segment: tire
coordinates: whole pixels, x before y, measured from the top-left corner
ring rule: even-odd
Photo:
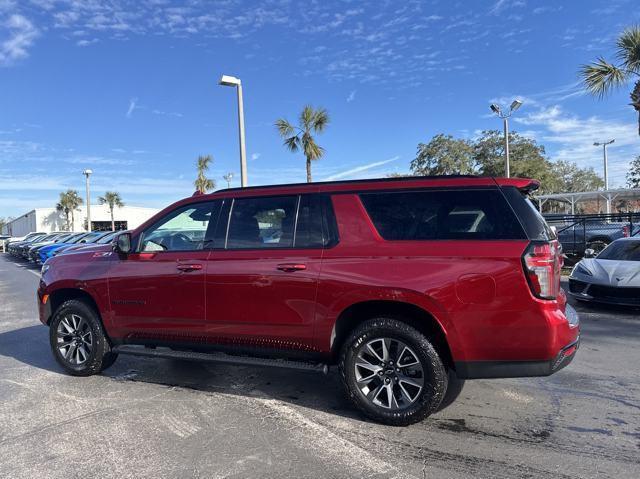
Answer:
[[[461,393],[464,387],[465,383],[465,379],[459,379],[456,374],[452,369],[448,369],[448,382],[446,391],[443,399],[436,411],[439,412],[445,409],[455,402]]]
[[[345,342],[341,350],[339,367],[346,394],[358,409],[368,417],[378,422],[396,426],[404,426],[419,422],[437,410],[445,395],[448,381],[447,372],[435,348],[425,336],[414,328],[395,318],[381,317],[365,321],[354,330]],[[386,358],[383,347],[387,350]]]
[[[94,309],[81,300],[70,300],[63,303],[56,311],[50,324],[50,343],[53,355],[57,362],[69,373],[76,376],[88,376],[96,374],[113,364],[117,355],[111,353],[108,339],[105,334],[100,319]]]

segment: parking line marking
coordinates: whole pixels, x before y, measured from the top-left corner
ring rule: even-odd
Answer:
[[[37,276],[39,278],[41,277],[40,273],[35,272],[37,271],[30,270],[26,270],[33,274]]]

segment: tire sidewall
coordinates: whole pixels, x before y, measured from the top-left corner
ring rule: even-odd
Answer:
[[[93,309],[80,300],[69,300],[61,305],[56,311],[50,324],[50,329],[49,334],[52,353],[57,362],[68,372],[73,375],[82,376],[86,376],[98,373],[102,368],[102,363],[105,355],[110,349],[99,318]],[[57,348],[57,331],[60,321],[69,314],[74,314],[83,318],[87,323],[91,330],[93,342],[93,347],[87,360],[78,366],[67,362]]]
[[[343,346],[340,363],[341,376],[348,396],[365,415],[377,421],[392,425],[407,425],[420,421],[436,411],[444,397],[447,387],[448,376],[445,368],[436,350],[426,337],[414,328],[396,319],[381,317],[365,322],[357,328],[347,340]],[[421,363],[425,377],[424,385],[419,397],[412,405],[405,409],[392,411],[371,403],[360,390],[356,382],[355,371],[355,361],[360,350],[370,341],[382,337],[396,339],[405,343],[414,351]]]

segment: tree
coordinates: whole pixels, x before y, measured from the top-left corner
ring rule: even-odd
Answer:
[[[640,188],[640,155],[634,159],[630,164],[630,168],[626,175],[627,183],[628,188]]]
[[[211,190],[215,189],[215,181],[206,177],[206,173],[209,169],[210,164],[213,160],[210,154],[205,156],[199,156],[196,163],[197,169],[197,177],[194,183],[196,190],[201,193],[206,193]]]
[[[74,212],[78,210],[83,201],[76,190],[69,189],[65,192],[60,193],[59,201],[56,205],[56,210],[65,213],[67,231],[72,231],[74,223]],[[71,222],[69,221],[69,217],[71,217]]]
[[[411,170],[414,174],[421,175],[474,174],[474,166],[473,147],[469,141],[461,139],[455,139],[450,135],[437,134],[427,144],[423,143],[418,143],[417,155],[410,165]]]
[[[110,212],[112,231],[115,231],[114,211],[115,207],[122,208],[124,204],[119,193],[107,191],[104,195],[98,198],[99,204],[107,204]]]
[[[314,109],[311,105],[306,105],[301,112],[299,119],[299,125],[293,125],[283,118],[276,120],[275,125],[279,134],[284,140],[284,146],[293,153],[302,150],[306,158],[306,164],[307,182],[312,182],[311,166],[311,162],[320,159],[323,155],[325,150],[316,143],[313,133],[323,133],[329,122],[329,117],[327,111],[323,108]]]
[[[630,94],[631,105],[638,113],[638,132],[640,136],[640,25],[636,25],[627,28],[621,33],[616,42],[617,50],[616,54],[617,64],[608,62],[604,57],[599,57],[595,62],[581,67],[580,73],[587,91],[602,98],[615,89],[624,86],[635,79],[635,86]]]
[[[551,192],[577,192],[594,191],[604,187],[604,181],[595,171],[592,167],[588,168],[580,168],[574,163],[562,160],[552,163],[552,171],[558,182],[558,186],[556,190]]]
[[[557,177],[552,173],[552,164],[546,157],[546,152],[544,146],[540,145],[534,140],[523,137],[515,132],[509,132],[510,167],[511,176],[516,177],[537,178],[541,183],[541,189],[545,192],[557,191],[559,184]],[[504,176],[505,172],[504,161],[504,138],[503,133],[497,130],[482,131],[481,137],[476,140],[473,145],[475,166],[478,173],[484,176]]]
[[[1,234],[3,230],[6,225],[9,221],[10,220],[3,218],[5,217],[0,217],[0,232]]]

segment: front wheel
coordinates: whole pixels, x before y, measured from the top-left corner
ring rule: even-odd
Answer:
[[[63,303],[56,311],[50,325],[50,343],[54,357],[63,368],[72,375],[85,376],[96,374],[112,364],[117,356],[110,352],[110,346],[97,313],[88,305],[80,300],[70,300]]]
[[[446,392],[448,378],[446,370],[437,352],[429,340],[421,333],[404,322],[391,318],[378,318],[364,322],[352,333],[343,346],[340,361],[341,376],[348,396],[355,405],[367,416],[377,421],[391,425],[402,426],[419,422],[437,410]]]

